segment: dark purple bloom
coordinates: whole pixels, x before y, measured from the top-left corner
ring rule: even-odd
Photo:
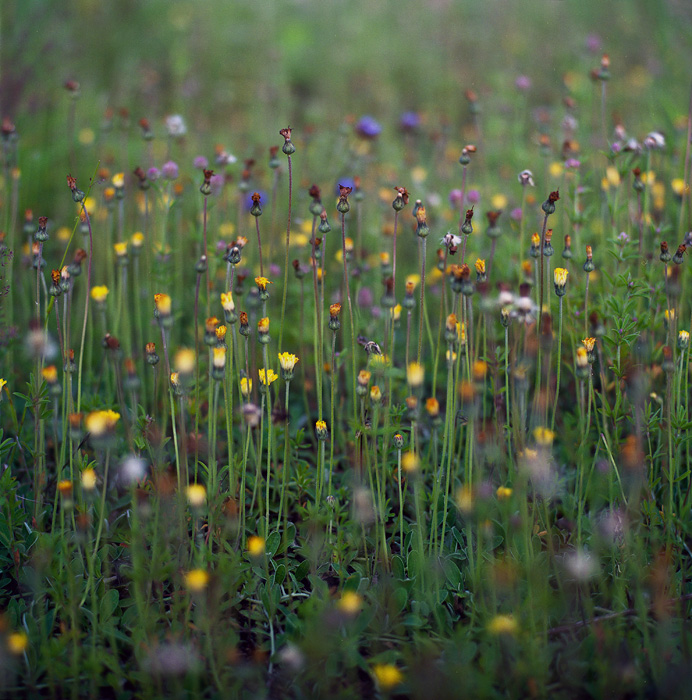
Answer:
[[[361,118],[357,123],[355,127],[356,133],[360,136],[367,139],[374,139],[381,133],[382,129],[381,125],[373,117],[366,115]]]

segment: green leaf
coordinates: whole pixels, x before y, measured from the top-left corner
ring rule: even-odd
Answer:
[[[281,535],[275,531],[270,534],[267,538],[265,547],[267,555],[271,557],[276,553],[281,541]]]
[[[101,621],[105,621],[110,618],[118,606],[119,600],[119,595],[117,589],[109,589],[100,601],[99,609],[99,613]]]

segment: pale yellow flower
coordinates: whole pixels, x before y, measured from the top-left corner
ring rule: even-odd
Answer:
[[[103,285],[99,286],[95,286],[91,288],[91,297],[95,302],[100,303],[104,303],[108,295],[109,291],[107,286]]]

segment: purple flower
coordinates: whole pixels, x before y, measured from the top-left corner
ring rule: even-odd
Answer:
[[[271,263],[269,267],[269,270],[270,276],[275,278],[279,277],[279,276],[281,272],[281,268],[275,263]]]
[[[193,167],[197,169],[208,169],[208,159],[204,156],[196,156],[193,162]]]
[[[593,53],[598,53],[601,49],[602,45],[602,41],[600,37],[596,34],[588,34],[586,41],[586,46],[589,51]]]
[[[159,178],[161,174],[158,168],[154,167],[152,167],[147,170],[147,177],[150,181],[154,182],[155,181]]]
[[[569,169],[577,169],[581,166],[581,162],[577,159],[573,158],[570,158],[565,161],[565,167]]]
[[[471,204],[475,204],[479,203],[481,198],[480,193],[478,190],[473,189],[468,191],[467,196],[467,201]]]
[[[400,118],[400,128],[404,131],[412,131],[417,129],[420,125],[420,116],[417,112],[409,111],[403,113]]]
[[[170,180],[174,180],[178,178],[179,174],[179,168],[177,164],[173,161],[168,161],[162,165],[161,172],[164,178]]]
[[[532,85],[532,81],[529,77],[524,75],[519,75],[515,80],[515,88],[521,91],[526,91],[530,89]]]
[[[373,117],[366,115],[361,118],[357,123],[355,127],[356,133],[363,138],[368,139],[374,139],[381,133],[382,129],[381,125]]]
[[[449,200],[450,204],[453,208],[457,208],[461,205],[462,193],[461,189],[452,189],[449,195]]]
[[[523,214],[521,207],[519,207],[512,209],[510,213],[510,217],[513,221],[517,221],[518,222],[522,220]]]
[[[357,304],[361,307],[367,308],[372,307],[374,298],[371,290],[367,287],[363,287],[358,291],[357,300]]]
[[[221,192],[225,183],[225,179],[224,175],[220,174],[216,174],[211,177],[210,181],[211,193],[212,196],[218,196]]]

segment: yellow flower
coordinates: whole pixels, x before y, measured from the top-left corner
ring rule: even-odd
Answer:
[[[278,356],[281,368],[284,372],[291,372],[294,368],[299,359],[296,355],[287,352],[283,352],[278,354]]]
[[[68,498],[72,492],[73,486],[72,482],[68,479],[64,479],[59,481],[57,485],[58,492],[65,498]]]
[[[229,291],[225,293],[221,293],[220,297],[222,306],[224,311],[231,312],[235,310],[235,305],[233,300],[232,291]]]
[[[162,316],[166,316],[170,315],[171,311],[171,298],[168,294],[158,293],[154,295],[155,306],[158,313]]]
[[[361,370],[358,375],[357,380],[359,386],[365,387],[369,384],[371,377],[371,373],[366,370]]]
[[[259,291],[262,292],[266,291],[267,285],[272,283],[268,278],[259,276],[255,278],[255,282],[257,286]]]
[[[7,639],[7,644],[9,652],[14,655],[21,655],[26,649],[28,645],[28,638],[25,632],[21,631],[10,634]]]
[[[247,550],[250,555],[254,557],[261,556],[265,551],[265,541],[262,537],[258,536],[250,536],[247,541]]]
[[[227,326],[223,325],[219,325],[215,331],[217,342],[224,343],[227,332]]]
[[[568,275],[568,270],[564,268],[556,268],[554,271],[554,282],[556,286],[565,287]]]
[[[345,614],[353,616],[360,612],[363,602],[361,596],[352,591],[344,591],[342,594],[337,604],[338,609]]]
[[[403,674],[394,664],[377,664],[373,666],[372,671],[378,686],[380,689],[385,691],[390,690],[401,684],[403,680]]]
[[[240,385],[241,393],[246,399],[252,391],[252,379],[245,377],[240,378]]]
[[[402,308],[401,304],[397,304],[396,306],[392,308],[390,312],[391,314],[392,320],[395,322],[399,321],[400,319]]]
[[[682,197],[684,193],[689,193],[689,184],[685,188],[685,181],[681,178],[674,178],[671,183],[671,188],[674,194],[679,197]]]
[[[261,384],[265,386],[271,385],[271,383],[278,379],[278,376],[272,368],[267,371],[266,372],[264,368],[260,368],[258,371]]]
[[[508,487],[501,486],[497,488],[496,494],[499,500],[506,500],[510,498],[512,494],[512,489]]]
[[[96,471],[92,468],[85,468],[81,473],[81,480],[82,488],[86,491],[92,491],[96,488],[97,480]]]
[[[475,262],[475,267],[477,274],[481,275],[486,273],[486,267],[485,260],[479,258]]]
[[[219,347],[215,347],[212,349],[213,355],[212,363],[214,368],[221,369],[225,367],[226,355],[226,346],[221,346]]]
[[[614,166],[609,166],[606,170],[606,179],[609,186],[616,187],[619,185],[621,180],[619,172]]]
[[[269,331],[269,318],[267,317],[263,317],[265,318],[261,318],[258,322],[258,332],[262,334],[263,333],[268,333]]]
[[[473,364],[472,368],[474,380],[479,381],[483,380],[487,372],[487,363],[482,360],[476,360]]]
[[[511,615],[496,615],[490,622],[488,625],[488,631],[494,635],[513,635],[517,632],[518,626],[513,616]]]
[[[390,256],[388,252],[381,252],[379,255],[381,264],[384,266],[388,265],[390,262]]]
[[[407,285],[412,284],[414,288],[420,283],[421,277],[419,274],[411,274],[406,277],[406,283]]]
[[[187,486],[186,491],[186,496],[189,504],[193,507],[200,507],[204,505],[206,501],[206,488],[201,484],[195,483]]]
[[[327,425],[326,421],[322,420],[317,420],[315,426],[315,430],[318,440],[325,441],[328,437],[328,432]]]
[[[595,345],[595,339],[596,338],[590,337],[582,339],[582,343],[585,348],[589,353],[594,351],[593,350]]]
[[[540,245],[541,240],[540,235],[536,232],[535,231],[532,235],[531,240],[532,246],[535,248],[539,247]]]
[[[181,348],[175,353],[173,365],[176,371],[181,374],[191,374],[195,368],[195,353],[193,349],[187,348]]]
[[[534,437],[538,445],[545,447],[548,447],[552,445],[555,435],[553,431],[545,427],[540,426],[533,429]]]
[[[560,161],[555,161],[550,164],[549,168],[549,172],[552,177],[556,178],[561,176],[563,171],[563,165]]]
[[[435,397],[431,397],[426,399],[425,406],[427,412],[430,417],[434,418],[439,415],[439,401]]]
[[[106,285],[99,286],[95,286],[91,288],[91,297],[95,302],[100,303],[104,303],[108,295],[109,291]]]
[[[57,368],[53,365],[42,368],[42,375],[44,380],[49,384],[54,384],[57,382],[58,378]]]
[[[467,514],[473,510],[474,499],[473,498],[473,492],[470,487],[464,486],[456,493],[456,504],[462,513]]]
[[[6,387],[7,383],[6,379],[0,378],[0,402],[2,399],[2,392],[5,387]]]
[[[190,591],[197,593],[203,591],[207,586],[209,582],[209,573],[203,569],[193,569],[193,570],[186,572],[184,576],[186,588]]]
[[[424,367],[419,363],[413,362],[408,365],[407,372],[407,382],[412,387],[418,387],[422,385],[424,380]]]
[[[493,209],[498,210],[502,210],[506,208],[508,203],[507,197],[503,194],[497,194],[492,196],[491,201],[491,205]]]
[[[580,368],[584,368],[588,366],[588,353],[586,347],[578,347],[576,353],[576,365]]]
[[[120,172],[122,173],[117,173],[113,175],[112,180],[112,185],[117,189],[124,188],[124,173]]]
[[[136,232],[132,234],[131,241],[133,248],[140,248],[143,246],[145,238],[142,232]]]
[[[402,470],[408,473],[413,473],[417,471],[419,467],[419,460],[415,453],[411,451],[407,451],[404,455],[403,453],[401,462]]]
[[[382,398],[381,391],[378,385],[373,385],[370,390],[370,396],[371,402],[377,404],[381,402]]]
[[[92,436],[97,437],[101,436],[106,432],[114,429],[116,424],[120,417],[120,414],[111,410],[97,410],[89,413],[85,419],[85,428]]]

